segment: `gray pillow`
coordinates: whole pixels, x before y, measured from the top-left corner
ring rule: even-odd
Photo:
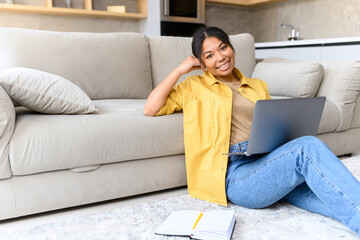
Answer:
[[[286,96],[291,97],[314,97],[316,94],[319,88],[324,75],[324,69],[321,64],[313,61],[303,61],[275,58],[268,58],[257,64],[252,75],[252,78],[261,79],[267,83],[270,95]]]
[[[54,114],[84,114],[96,111],[95,106],[91,100],[81,89],[71,82],[59,76],[29,68],[9,68],[4,70],[0,71],[0,83],[12,100],[32,110],[43,113]]]

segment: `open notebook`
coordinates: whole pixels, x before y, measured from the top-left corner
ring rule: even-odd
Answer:
[[[194,239],[219,240],[227,240],[231,239],[235,224],[235,219],[234,212],[229,210],[221,210],[207,211],[203,212],[194,210],[185,210],[181,211],[175,211],[171,212],[161,225],[155,232],[156,234],[178,236],[188,236]]]

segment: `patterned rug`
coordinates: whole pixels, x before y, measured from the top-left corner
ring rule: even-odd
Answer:
[[[248,209],[230,204],[228,208],[192,198],[187,195],[182,195],[160,200],[144,203],[130,207],[126,207],[85,216],[77,217],[10,232],[0,232],[0,240],[33,240],[58,239],[75,240],[85,239],[90,240],[94,239],[105,240],[109,239],[124,240],[134,239],[145,240],[160,240],[187,239],[183,237],[167,237],[154,234],[154,230],[158,227],[171,211],[189,209],[202,210],[230,209],[235,211],[237,221],[232,239],[257,240],[267,240],[274,239],[278,240],[331,239],[346,239],[359,240],[360,238],[356,234],[341,223],[335,220],[297,208],[287,203],[279,203],[265,209]],[[344,164],[360,179],[360,157],[343,160]]]

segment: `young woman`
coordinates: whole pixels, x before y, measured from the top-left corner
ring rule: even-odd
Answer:
[[[150,116],[164,115],[183,110],[185,151],[189,195],[194,197],[227,206],[227,198],[235,204],[250,208],[264,208],[278,201],[285,201],[304,209],[331,217],[341,221],[360,235],[360,183],[347,169],[325,144],[315,137],[308,136],[299,138],[287,143],[270,153],[249,156],[235,155],[228,157],[221,153],[246,151],[251,125],[253,113],[256,101],[262,99],[270,99],[266,83],[260,80],[247,78],[235,67],[234,49],[227,34],[217,27],[209,27],[200,30],[193,36],[192,50],[195,57],[190,56],[171,73],[149,96],[144,109],[144,114]],[[178,80],[182,75],[201,68],[204,73],[200,76],[191,76],[174,87]]]

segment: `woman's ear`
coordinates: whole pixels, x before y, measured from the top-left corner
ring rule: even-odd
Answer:
[[[202,71],[205,72],[207,71],[207,69],[203,61],[200,62],[200,63]]]

